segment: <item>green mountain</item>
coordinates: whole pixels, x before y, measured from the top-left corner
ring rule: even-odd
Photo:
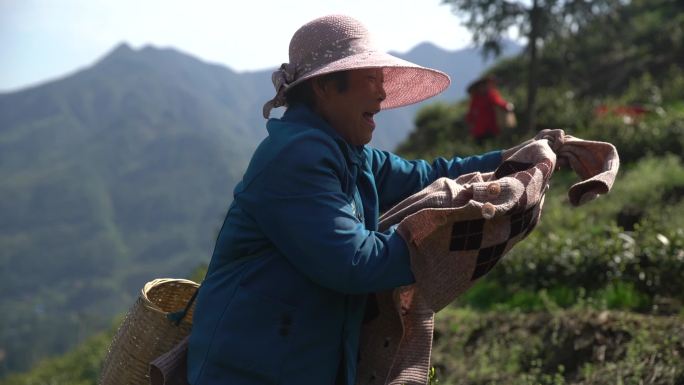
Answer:
[[[249,101],[257,96],[248,81],[226,68],[207,64],[174,51],[146,48],[136,52],[123,44],[89,69],[47,85],[0,96],[0,230],[0,292],[0,347],[5,353],[4,370],[25,368],[44,354],[63,351],[96,330],[109,325],[112,316],[122,311],[145,282],[155,277],[180,274],[207,260],[223,215],[231,199],[232,189],[262,134],[245,117],[254,107]]]
[[[64,352],[96,331],[109,326],[112,317],[128,308],[144,283],[155,277],[179,276],[208,261],[219,226],[232,197],[232,191],[257,143],[266,135],[260,106],[271,96],[270,70],[240,74],[222,66],[209,64],[174,50],[148,47],[136,51],[123,43],[89,68],[53,82],[12,93],[0,94],[0,264],[0,377],[9,372],[26,369],[43,356]],[[465,84],[477,76],[486,63],[473,48],[449,53],[426,43],[401,57],[451,73],[455,85],[441,98],[462,98]],[[415,107],[386,111],[376,145],[392,148],[411,131]],[[511,43],[510,53],[518,48]]]

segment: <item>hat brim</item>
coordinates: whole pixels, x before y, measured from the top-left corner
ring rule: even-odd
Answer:
[[[383,68],[384,80],[384,86],[387,98],[381,103],[381,109],[389,109],[408,105],[422,101],[434,96],[445,90],[450,84],[450,77],[443,72],[418,65],[383,52],[375,51],[368,51],[362,53],[348,56],[320,67],[309,72],[289,85],[290,88],[308,79],[335,72],[368,68]]]

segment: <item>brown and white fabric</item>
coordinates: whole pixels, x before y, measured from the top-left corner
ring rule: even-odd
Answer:
[[[566,134],[556,150],[559,161],[567,165],[580,177],[581,181],[571,186],[568,192],[570,203],[577,206],[594,199],[600,194],[606,194],[612,186],[619,168],[619,159],[618,154],[614,146],[604,142],[582,140]]]
[[[570,203],[578,205],[609,191],[619,168],[619,159],[615,147],[608,143],[585,141],[567,135],[562,142],[554,143],[554,149],[550,148],[547,140],[537,140],[522,148],[492,173],[470,173],[455,179],[441,178],[423,190],[401,202],[382,216],[380,224],[381,230],[398,223],[397,229],[407,242],[416,283],[387,292],[375,293],[369,302],[374,316],[364,324],[361,337],[357,385],[378,384],[427,384],[435,313],[446,306],[488,272],[517,243],[530,233],[539,220],[548,184],[558,161],[571,166],[582,180],[569,189]]]

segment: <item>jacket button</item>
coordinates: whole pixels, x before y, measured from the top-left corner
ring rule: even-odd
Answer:
[[[499,195],[501,191],[501,187],[499,183],[493,182],[494,183],[490,183],[487,187],[487,191],[488,195],[495,197]]]
[[[494,216],[496,211],[495,206],[491,203],[488,202],[484,203],[481,209],[482,215],[485,219],[490,219]]]

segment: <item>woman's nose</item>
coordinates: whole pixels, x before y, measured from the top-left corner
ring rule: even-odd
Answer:
[[[383,83],[379,83],[378,87],[379,93],[379,98],[378,96],[379,101],[384,101],[386,98],[386,92]]]

